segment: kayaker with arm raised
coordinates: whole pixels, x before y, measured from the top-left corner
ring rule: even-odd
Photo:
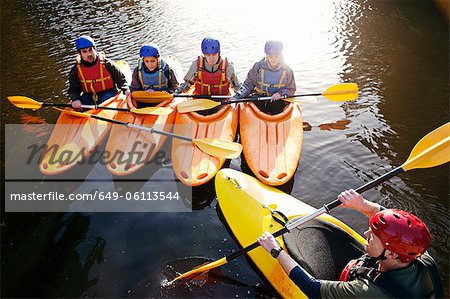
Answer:
[[[163,91],[172,94],[179,85],[177,78],[173,69],[161,55],[159,47],[153,43],[144,44],[140,49],[140,57],[132,75],[132,81],[130,87],[131,92],[144,90],[150,93],[157,91]],[[134,107],[130,94],[127,97],[127,102],[129,107]],[[138,107],[140,108],[146,105],[138,102]]]
[[[236,93],[233,99],[240,99],[251,95],[260,96],[271,96],[271,101],[258,101],[254,103],[262,112],[277,114],[283,111],[286,103],[280,100],[282,96],[295,94],[296,86],[293,70],[284,62],[283,53],[283,45],[281,41],[270,40],[266,42],[264,49],[265,53],[265,57],[261,60],[255,63],[248,73],[246,79],[241,87]]]
[[[442,297],[442,286],[434,260],[425,252],[431,243],[431,236],[427,227],[419,218],[409,212],[393,209],[386,209],[378,204],[367,201],[359,194],[353,190],[348,190],[341,193],[338,198],[345,207],[359,211],[370,217],[369,222],[369,228],[364,234],[367,240],[365,247],[366,253],[359,259],[350,261],[341,274],[340,281],[319,280],[313,277],[283,250],[277,240],[270,233],[265,232],[258,240],[262,247],[278,260],[283,269],[289,276],[309,298],[383,298],[387,297],[404,298],[437,298]]]
[[[75,44],[78,53],[75,64],[71,69],[69,75],[69,94],[73,108],[78,109],[83,105],[94,105],[99,104],[114,96],[120,91],[124,94],[121,98],[125,99],[125,95],[129,93],[128,83],[125,76],[115,63],[105,57],[105,52],[98,52],[94,40],[89,36],[82,36],[76,39]]]
[[[194,90],[193,94],[198,95],[230,95],[230,88],[236,89],[240,86],[233,64],[226,58],[221,56],[220,41],[211,37],[207,37],[202,40],[201,49],[203,56],[198,56],[192,63],[188,71],[184,77],[184,81],[176,91],[176,93],[185,92],[189,90],[192,85],[194,85]]]

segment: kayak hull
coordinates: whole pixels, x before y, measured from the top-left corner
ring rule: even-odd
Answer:
[[[283,185],[291,179],[295,173],[300,160],[303,136],[303,123],[300,109],[297,104],[289,103],[281,113],[274,115],[270,115],[263,112],[253,103],[240,104],[239,118],[241,142],[243,146],[243,151],[245,159],[249,167],[258,179],[268,185],[275,186]]]
[[[267,231],[273,233],[284,227],[272,218],[270,209],[280,211],[289,219],[313,213],[316,209],[287,194],[273,187],[268,186],[250,176],[232,169],[222,169],[216,174],[215,183],[217,196],[220,209],[232,233],[243,248],[255,242],[257,238]],[[265,277],[279,293],[283,298],[307,298],[289,278],[277,261],[260,246],[247,254]],[[364,244],[365,240],[348,226],[334,217],[325,214],[318,217],[338,227],[347,233],[360,244]],[[287,252],[286,245],[282,237],[277,237],[280,243]]]
[[[233,142],[236,136],[238,121],[238,107],[234,105],[224,105],[220,110],[215,113],[205,116],[195,112],[185,113],[181,113],[177,112],[174,124],[174,133],[180,135],[190,137],[194,139],[205,138],[215,138]],[[212,156],[203,152],[191,142],[178,139],[174,139],[172,145],[172,163],[175,174],[180,181],[185,184],[191,186],[198,186],[204,184],[212,179],[227,159]]]

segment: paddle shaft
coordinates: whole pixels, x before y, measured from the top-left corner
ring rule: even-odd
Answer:
[[[128,127],[146,131],[148,131],[151,133],[155,133],[163,135],[174,138],[176,138],[187,141],[192,142],[193,142],[193,139],[191,138],[175,134],[164,131],[162,131],[149,127],[148,127],[137,125],[130,123],[121,121],[114,119],[106,118],[96,115],[90,115],[90,117],[100,120],[113,123],[116,124],[122,125]]]
[[[284,227],[272,234],[275,238],[289,232],[293,229],[312,220],[325,213],[329,213],[333,209],[341,205],[341,201],[337,199],[325,205],[313,213],[306,216],[300,218],[288,224]],[[404,170],[401,165],[387,173],[369,182],[355,190],[357,193],[362,193],[373,188],[395,176],[405,171]],[[255,242],[250,245],[237,251],[230,255],[226,257],[226,261],[230,261],[260,246],[259,242]]]
[[[125,111],[129,112],[131,110],[128,108],[121,108],[111,107],[92,105],[81,105],[81,108],[88,109],[101,109],[110,110],[121,111]],[[58,107],[72,107],[72,105],[71,104],[61,103],[47,103],[43,102],[42,104],[43,106]]]
[[[206,99],[227,99],[233,97],[232,95],[194,95],[178,94],[174,94],[172,95],[173,97],[188,98]]]
[[[232,97],[234,96],[228,95],[222,95],[224,96],[216,95],[178,95],[174,94],[173,96],[176,97],[189,98],[210,99],[227,99]],[[267,96],[265,97],[247,97],[239,100],[226,102],[222,103],[223,105],[225,104],[229,104],[245,102],[253,101],[266,100],[270,100],[272,96]],[[282,96],[282,99],[297,97],[312,96],[320,96],[323,94],[321,93],[312,93],[308,94],[302,94],[286,95]]]
[[[270,100],[271,98],[271,96],[267,96],[263,97],[248,97],[241,99],[233,101],[224,102],[220,105],[222,105],[237,103],[241,103],[246,102],[257,101]],[[301,97],[312,96],[318,96],[323,95],[320,93],[313,93],[309,94],[301,94],[287,95],[283,95],[281,98],[281,100],[289,98]]]

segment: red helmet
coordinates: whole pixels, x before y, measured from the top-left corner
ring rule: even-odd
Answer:
[[[387,209],[377,213],[370,218],[369,223],[372,231],[382,242],[384,247],[397,254],[402,262],[409,262],[415,259],[424,253],[431,243],[431,236],[429,231],[424,222],[414,215],[406,211],[395,209]]]

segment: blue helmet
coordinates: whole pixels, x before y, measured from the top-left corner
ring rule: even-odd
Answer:
[[[160,52],[159,48],[156,44],[152,43],[151,43],[143,45],[140,49],[140,57],[158,57],[160,56]]]
[[[283,50],[283,45],[281,41],[270,40],[266,42],[265,47],[265,53],[268,55],[281,55]]]
[[[94,41],[91,37],[86,35],[87,36],[82,36],[76,39],[75,41],[75,45],[77,50],[80,50],[84,48],[91,47],[96,47],[96,45]]]
[[[202,53],[205,54],[215,54],[219,52],[220,52],[220,44],[218,40],[208,37],[207,37],[203,39],[201,45]]]

